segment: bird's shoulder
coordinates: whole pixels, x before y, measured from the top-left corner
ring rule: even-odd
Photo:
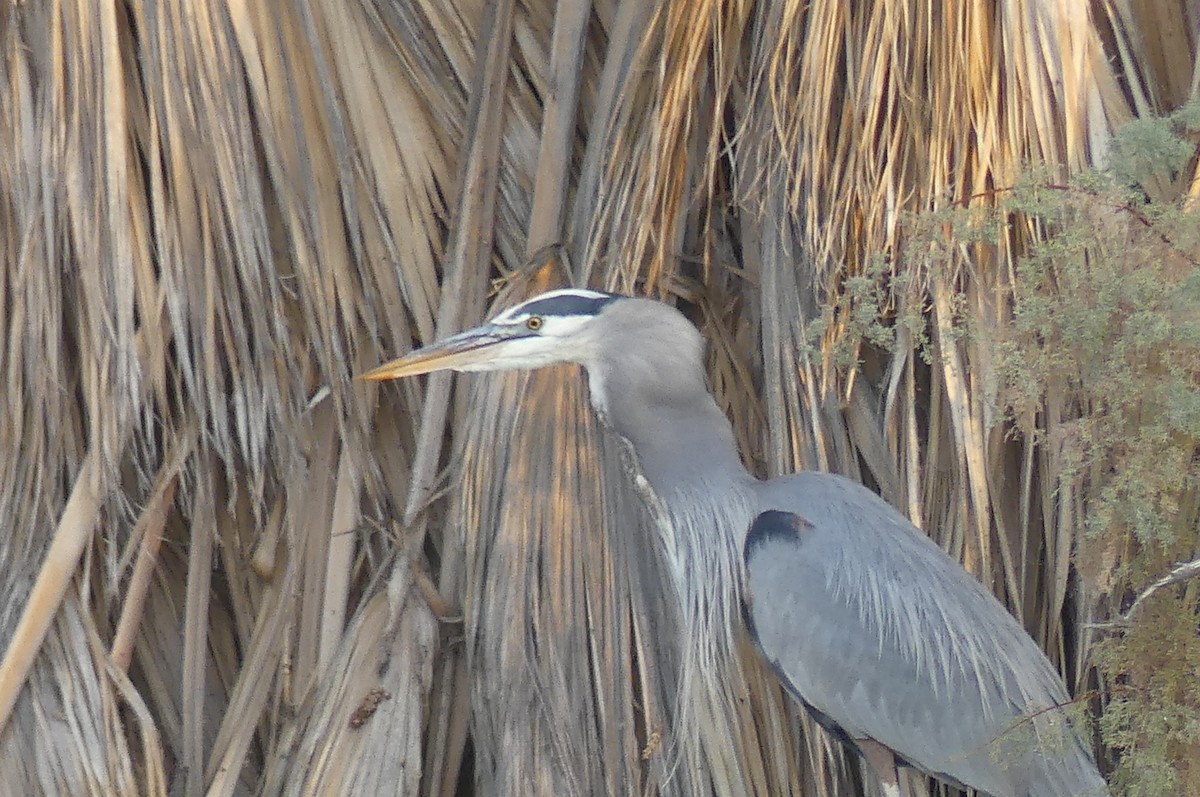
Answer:
[[[757,492],[757,513],[786,513],[794,517],[781,527],[769,521],[751,524],[746,537],[744,553],[748,562],[762,545],[778,546],[790,542],[795,554],[818,565],[829,567],[837,565],[841,573],[854,574],[859,567],[867,567],[896,584],[919,581],[933,572],[947,571],[953,578],[978,583],[897,510],[864,486],[839,475],[815,472],[803,472],[771,480],[760,485]],[[782,534],[786,527],[794,531],[790,541]],[[779,514],[764,519],[780,519]]]
[[[861,485],[831,474],[803,473],[764,483],[758,493],[758,511],[745,539],[747,617],[755,642],[792,692],[855,736],[868,736],[895,748],[921,768],[947,773],[937,762],[941,754],[960,745],[980,745],[1020,715],[1066,698],[1050,663],[1016,621],[984,587],[895,509]],[[940,729],[951,729],[952,736],[941,738]]]
[[[798,612],[809,606],[847,615],[844,619],[893,644],[917,665],[929,654],[928,634],[945,634],[946,656],[957,657],[978,654],[977,645],[1005,644],[1041,662],[1044,656],[1004,606],[971,574],[891,505],[858,483],[834,474],[805,472],[763,483],[758,495],[758,513],[747,532],[743,550],[752,600],[775,599]],[[1055,679],[1047,662],[1044,675]]]

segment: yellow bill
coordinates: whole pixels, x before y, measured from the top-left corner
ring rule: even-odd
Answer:
[[[381,381],[413,376],[447,370],[466,371],[489,370],[488,363],[493,355],[493,345],[513,339],[513,332],[489,324],[466,331],[416,350],[360,375],[359,379],[371,381]]]

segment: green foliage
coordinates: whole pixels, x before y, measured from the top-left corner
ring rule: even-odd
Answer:
[[[1179,562],[1200,556],[1200,224],[1195,207],[1177,198],[1195,171],[1200,112],[1198,101],[1163,119],[1132,122],[1112,143],[1109,167],[1060,180],[1049,169],[1032,170],[1009,189],[952,203],[908,220],[900,269],[893,254],[868,261],[860,272],[844,278],[810,331],[812,351],[825,351],[839,368],[857,367],[863,345],[893,351],[901,328],[926,362],[930,362],[929,299],[935,289],[947,295],[950,319],[943,318],[942,338],[969,337],[993,351],[999,416],[1030,443],[1049,449],[1051,466],[1041,477],[1055,493],[1080,497],[1076,563],[1101,613],[1118,614],[1136,594]],[[1131,797],[1166,797],[1200,792],[1200,580],[1168,587],[1150,598],[1136,617],[1121,619],[1091,653],[1106,692],[1099,726],[1104,744],[1115,753],[1114,793]],[[980,274],[1008,274],[1010,313],[1006,324],[973,317],[964,289]]]
[[[1200,488],[1200,291],[1200,224],[1182,202],[1147,201],[1144,184],[1176,180],[1195,154],[1195,144],[1178,136],[1190,110],[1167,120],[1137,121],[1114,142],[1110,171],[1084,174],[1063,185],[1035,178],[1019,186],[1002,205],[1010,219],[1030,219],[1042,233],[1017,262],[1012,324],[1001,344],[1002,397],[1013,422],[1026,424],[1025,432],[1062,451],[1058,485],[1078,485],[1085,499],[1080,561],[1083,575],[1118,608],[1124,595],[1200,551],[1195,497]],[[1157,595],[1123,635],[1108,637],[1096,648],[1095,663],[1111,688],[1101,721],[1102,739],[1120,755],[1112,776],[1115,792],[1133,797],[1200,794],[1200,641],[1197,637],[1197,592],[1183,587]],[[1060,428],[1045,428],[1042,411],[1052,403],[1067,420]]]
[[[1196,632],[1196,600],[1178,600],[1165,595],[1156,597],[1123,637],[1111,637],[1097,646],[1095,658],[1100,669],[1115,676],[1110,697],[1100,723],[1104,741],[1124,753],[1111,779],[1115,792],[1133,797],[1158,797],[1200,794],[1200,657],[1200,636]]]
[[[858,366],[861,343],[889,352],[896,348],[898,331],[902,329],[910,333],[913,346],[927,363],[931,360],[929,336],[924,315],[925,307],[920,288],[910,271],[897,271],[890,256],[878,255],[867,260],[863,272],[843,278],[835,296],[825,303],[822,316],[808,325],[806,342],[812,352],[826,352],[836,367],[848,370]]]
[[[910,220],[906,245],[906,290],[953,290],[968,283],[972,269],[1009,274],[1011,321],[995,330],[973,320],[964,301],[954,306],[956,331],[991,335],[1002,418],[1029,442],[1051,450],[1051,471],[1040,475],[1057,494],[1081,498],[1077,565],[1102,613],[1117,614],[1144,587],[1180,562],[1200,556],[1200,227],[1195,207],[1177,198],[1195,174],[1200,103],[1194,103],[1166,118],[1134,122],[1113,141],[1109,167],[1060,180],[1046,170],[1030,172],[1010,189],[963,201]],[[1164,588],[1095,647],[1093,660],[1106,691],[1100,728],[1104,744],[1115,752],[1114,793],[1134,797],[1200,794],[1200,582]],[[894,346],[896,282],[884,268],[847,280],[837,307],[849,330],[876,345]]]
[[[1105,192],[1083,182],[1055,188],[1060,198],[1052,216],[1043,211],[1040,217],[1053,232],[1018,262],[1012,332],[1001,344],[1000,368],[1007,388],[1004,397],[1016,420],[1034,418],[1047,401],[1067,403],[1077,416],[1048,442],[1062,447],[1069,468],[1060,479],[1084,479],[1089,489],[1086,528],[1089,538],[1130,531],[1140,543],[1172,548],[1179,541],[1176,521],[1180,497],[1200,486],[1200,475],[1193,457],[1200,433],[1196,383],[1200,353],[1200,279],[1187,250],[1195,251],[1195,220],[1181,208],[1154,208],[1155,220],[1125,202],[1117,188]],[[1027,213],[1023,194],[1015,194],[1008,204],[1010,213]],[[1041,209],[1045,198],[1038,196],[1032,202]]]
[[[1113,143],[1109,175],[1120,184],[1138,186],[1162,177],[1173,180],[1188,169],[1195,154],[1195,143],[1187,139],[1187,133],[1200,129],[1200,101],[1193,101],[1167,117],[1140,119],[1127,124]]]

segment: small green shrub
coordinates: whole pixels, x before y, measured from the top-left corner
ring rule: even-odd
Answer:
[[[1033,444],[1049,447],[1056,472],[1040,474],[1063,500],[1070,495],[1081,512],[1075,563],[1101,622],[1112,619],[1091,653],[1102,690],[1101,739],[1114,754],[1113,793],[1135,797],[1200,795],[1200,578],[1169,585],[1148,598],[1132,618],[1122,615],[1142,589],[1181,562],[1200,557],[1200,220],[1195,203],[1183,198],[1197,167],[1200,102],[1166,118],[1134,122],[1113,141],[1109,167],[1058,180],[1045,170],[1030,172],[1011,188],[919,216],[910,224],[904,266],[911,279],[904,287],[967,284],[971,268],[1005,274],[1009,284],[1008,324],[971,318],[966,301],[955,307],[955,328],[992,337],[998,417]],[[892,343],[880,328],[896,324],[894,291],[882,270],[847,281],[840,307],[849,328],[877,345]]]

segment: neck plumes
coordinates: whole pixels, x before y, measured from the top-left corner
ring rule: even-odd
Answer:
[[[740,613],[741,548],[753,514],[753,480],[740,461],[730,423],[708,392],[699,362],[671,361],[666,364],[624,360],[618,363],[594,365],[588,369],[592,402],[607,424],[630,445],[635,463],[634,481],[656,517],[689,638],[702,658],[727,659],[735,654],[734,633]]]
[[[626,441],[632,467],[632,481],[656,518],[661,545],[678,601],[681,663],[677,682],[673,750],[678,765],[688,772],[737,771],[737,761],[713,762],[713,756],[728,757],[727,740],[740,735],[739,708],[745,699],[745,678],[738,653],[737,630],[740,626],[742,545],[754,512],[754,480],[741,464],[731,426],[707,390],[697,356],[696,361],[632,371],[628,360],[607,368],[594,365],[588,368],[592,402],[609,427]],[[734,793],[733,787],[717,789],[718,793]]]

